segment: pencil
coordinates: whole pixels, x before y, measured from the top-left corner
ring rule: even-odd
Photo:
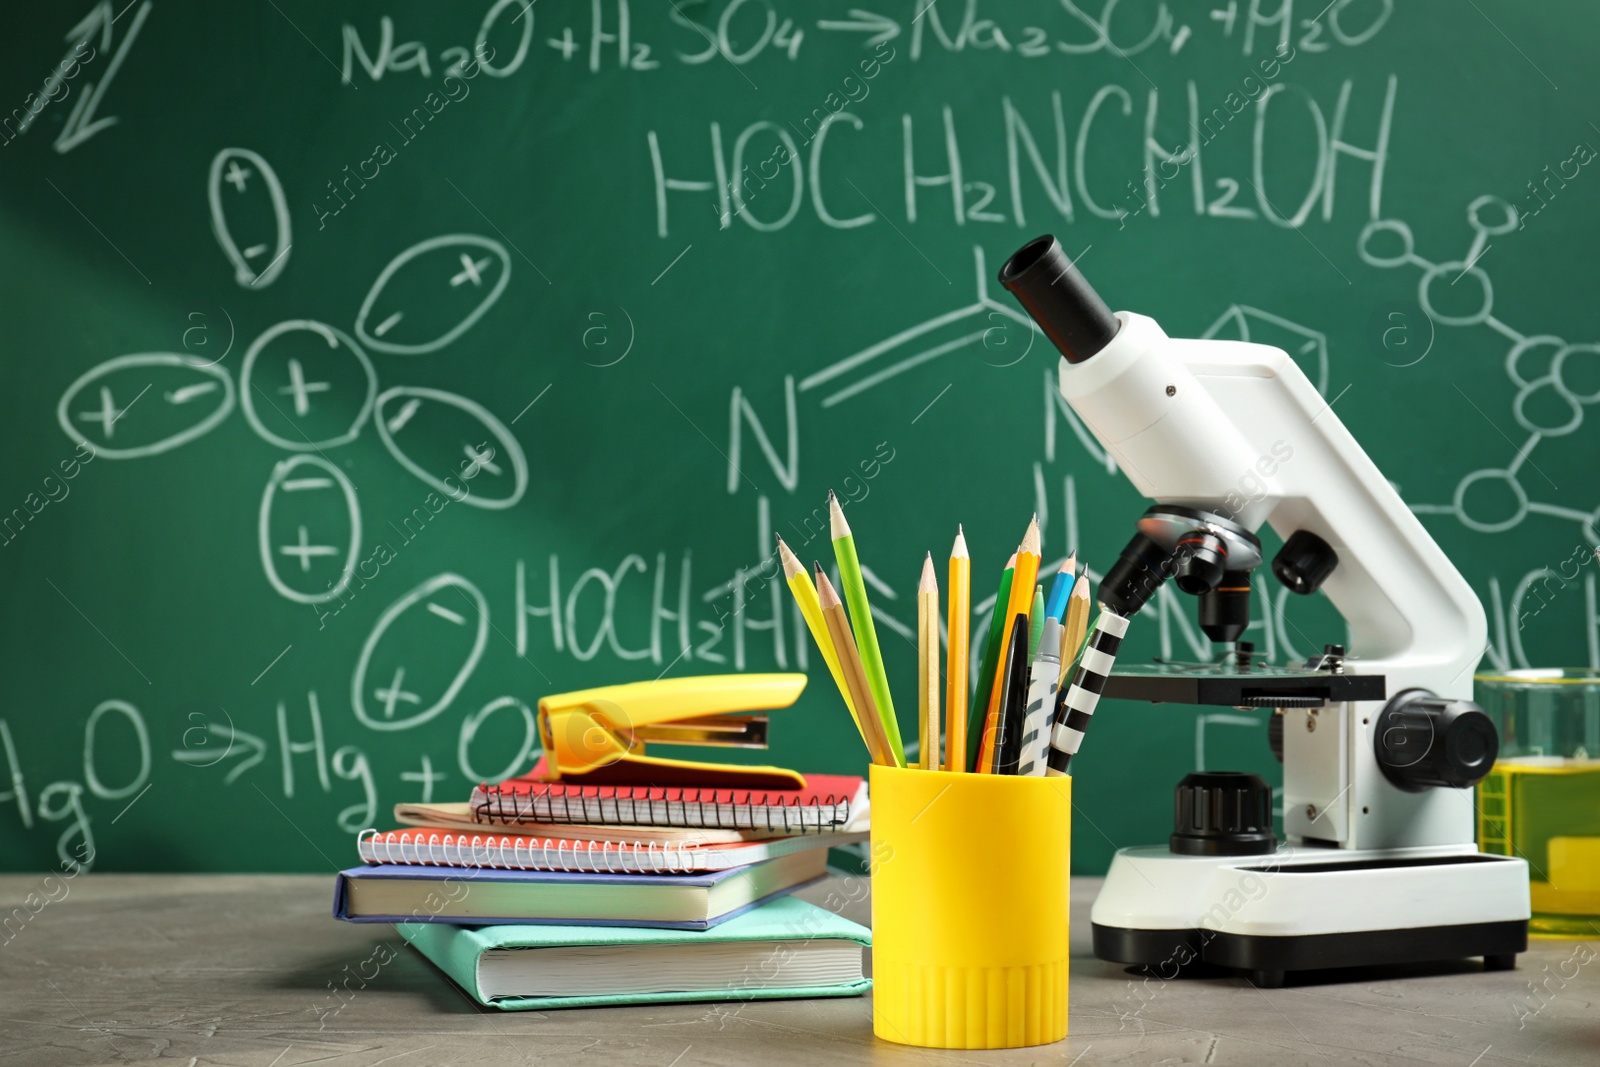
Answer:
[[[1082,647],[1086,637],[1091,605],[1090,584],[1086,573],[1078,577],[1069,600],[1062,637],[1060,653],[1060,676],[1057,682],[1064,688],[1067,676]]]
[[[1071,683],[1058,694],[1051,730],[1050,748],[1047,756],[1046,776],[1068,776],[1071,772],[1072,762],[1080,747],[1116,658],[1130,620],[1102,605]]]
[[[939,608],[937,582],[930,552],[926,555],[918,590],[918,677],[920,754],[918,764],[922,769],[937,770],[941,767],[940,744],[940,703]]]
[[[900,766],[889,746],[864,674],[863,665],[839,596],[818,564],[816,571],[819,604],[841,664],[841,669],[854,702],[860,712],[859,721],[872,762],[887,766]]]
[[[998,668],[1001,643],[1001,630],[1005,622],[1005,611],[1013,579],[1017,556],[1013,553],[1003,570],[985,637],[984,652],[980,665],[976,688],[970,698],[965,766],[975,772],[981,772],[982,746],[990,691]]]
[[[1076,559],[1075,552],[1066,557],[1058,570],[1047,599],[1046,615],[1059,621],[1063,620],[1069,596],[1075,580]]]
[[[968,699],[968,673],[970,606],[970,557],[960,524],[950,556],[948,575],[947,643],[946,738],[945,770],[955,772],[966,771],[967,725],[965,712]]]
[[[800,612],[843,698],[858,731],[865,740],[856,706],[851,696],[820,606],[816,589],[810,576],[780,536],[777,541],[783,571]]]
[[[1036,587],[1029,615],[1030,623],[1028,634],[1027,653],[1027,660],[1031,663],[1036,656],[1046,615],[1042,585]]]
[[[905,762],[902,740],[894,711],[884,666],[853,536],[836,496],[829,490],[831,535],[846,603],[866,679],[897,766],[904,766]]]
[[[1027,655],[1027,634],[1030,623],[1027,616],[1019,614],[1014,617],[1011,638],[1008,644],[1008,657],[1000,688],[1001,693],[1000,712],[992,746],[994,753],[991,773],[1003,775],[1013,775],[1017,773],[1028,690],[1029,661]]]
[[[1036,516],[1031,519],[1019,548],[1008,602],[1001,631],[1002,642],[997,663],[1007,664],[1013,619],[1018,615],[1027,615],[1030,609],[1035,580],[1040,562],[1040,534]],[[1000,709],[1001,686],[997,677],[988,695],[984,734],[986,740],[996,734]],[[993,764],[993,753],[985,747],[980,753],[980,766]]]

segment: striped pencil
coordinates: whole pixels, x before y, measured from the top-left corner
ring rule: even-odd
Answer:
[[[1051,776],[1069,775],[1072,760],[1079,749],[1129,624],[1129,619],[1102,606],[1072,682],[1059,696],[1053,723],[1047,774]]]
[[[1059,683],[1059,652],[1062,624],[1057,618],[1048,618],[1045,623],[1037,656],[1033,662],[1017,773],[1022,776],[1043,776],[1046,772],[1051,722],[1055,707]]]

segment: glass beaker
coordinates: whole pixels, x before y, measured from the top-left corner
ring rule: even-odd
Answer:
[[[1475,698],[1494,721],[1500,733],[1500,753],[1492,771],[1477,787],[1479,847],[1486,853],[1520,856],[1529,863],[1532,913],[1530,935],[1591,938],[1600,932],[1600,670],[1585,668],[1539,668],[1475,675]]]

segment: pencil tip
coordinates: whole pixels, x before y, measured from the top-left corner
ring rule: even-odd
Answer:
[[[1041,537],[1036,513],[1026,529],[1020,550],[1030,553],[1036,556],[1040,554],[1041,546]]]

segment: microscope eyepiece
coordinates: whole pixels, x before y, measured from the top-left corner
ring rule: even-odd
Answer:
[[[1121,323],[1073,264],[1053,235],[1045,235],[1031,241],[1013,254],[1000,271],[999,280],[1017,299],[1069,363],[1081,363],[1101,351],[1117,334]]]

